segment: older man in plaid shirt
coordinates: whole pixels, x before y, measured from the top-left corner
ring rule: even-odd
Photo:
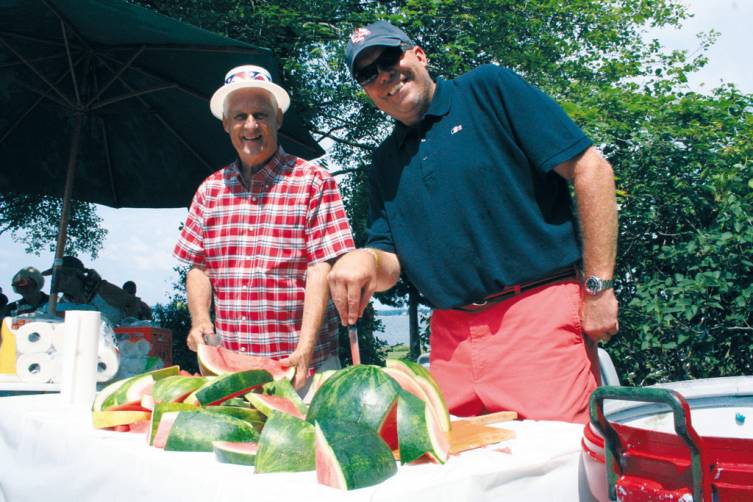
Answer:
[[[285,364],[296,367],[295,387],[303,387],[310,368],[326,369],[339,367],[337,356],[338,315],[329,299],[327,277],[333,259],[355,248],[335,179],[322,168],[287,153],[278,145],[277,134],[290,101],[287,91],[274,83],[266,69],[256,66],[243,66],[229,70],[223,86],[212,96],[210,107],[213,114],[221,120],[238,155],[237,160],[208,177],[198,188],[174,253],[178,259],[192,266],[186,279],[192,326],[186,342],[191,350],[218,334],[225,349],[279,359]],[[215,323],[210,320],[212,293],[214,297]]]

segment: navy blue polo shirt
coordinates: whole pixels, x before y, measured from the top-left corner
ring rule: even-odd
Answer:
[[[553,100],[510,70],[492,65],[485,65],[452,81],[439,80],[430,107],[420,123],[411,128],[397,122],[393,132],[377,149],[369,174],[369,199],[368,246],[396,253],[406,276],[433,306],[444,309],[471,303],[511,285],[542,278],[580,260],[581,251],[567,182],[551,169],[581,153],[591,145],[591,141]]]

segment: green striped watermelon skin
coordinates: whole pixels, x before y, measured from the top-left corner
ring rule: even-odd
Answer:
[[[380,436],[371,428],[362,424],[324,420],[316,421],[316,464],[318,481],[336,488],[350,490],[376,485],[397,473],[397,466],[391,450]],[[336,481],[332,482],[326,473],[335,473]]]
[[[220,405],[203,408],[201,410],[211,413],[216,413],[234,417],[249,423],[260,433],[262,429],[266,420],[266,416],[257,410],[247,407],[229,406]]]
[[[221,402],[245,393],[272,380],[270,373],[264,370],[249,370],[225,375],[219,377],[210,384],[203,387],[195,393],[196,400],[203,406],[215,405]]]
[[[154,444],[154,438],[163,414],[169,412],[194,410],[197,408],[192,405],[184,403],[157,403],[152,411],[150,427],[150,431],[147,439],[150,446]]]
[[[155,403],[166,402],[175,402],[178,398],[183,398],[188,394],[199,389],[206,383],[206,379],[202,377],[192,377],[180,375],[172,375],[156,381],[152,389],[152,397]]]
[[[404,359],[398,360],[387,360],[386,365],[388,368],[403,372],[410,377],[415,379],[417,383],[421,386],[433,409],[440,425],[442,429],[448,432],[451,428],[451,423],[449,413],[444,396],[438,384],[430,372],[425,368],[416,362]]]
[[[259,440],[259,435],[251,424],[237,418],[217,413],[209,413],[204,410],[180,411],[170,431],[164,449],[168,451],[194,451],[213,452],[212,441],[253,442]]]
[[[290,380],[284,379],[267,383],[262,386],[262,393],[280,397],[287,399],[296,407],[301,414],[305,416],[307,412],[307,407],[296,390]]]
[[[281,412],[273,411],[268,419],[260,436],[255,466],[257,473],[310,471],[315,469],[314,426],[303,420]]]
[[[111,383],[100,392],[95,399],[92,407],[92,411],[106,410],[111,407],[120,405],[137,400],[141,396],[135,396],[129,393],[132,386],[141,384],[147,381],[155,382],[166,377],[178,374],[180,370],[178,366],[174,365],[140,374]]]
[[[365,365],[357,365],[338,370],[335,374],[325,381],[314,396],[308,409],[307,422],[324,421],[354,422],[365,425],[376,431],[380,431],[398,393],[401,389],[397,383],[377,366]]]
[[[436,438],[446,436],[446,432],[436,423],[433,412],[424,401],[402,390],[398,398],[397,421],[397,427],[400,457],[401,464],[410,463],[420,458],[425,454],[429,454],[431,458],[441,463],[445,462],[447,458],[446,443],[432,440],[432,434]]]

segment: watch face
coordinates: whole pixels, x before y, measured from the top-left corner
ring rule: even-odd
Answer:
[[[586,280],[585,284],[587,291],[593,294],[599,292],[601,287],[601,283],[600,279],[594,276],[589,276]]]

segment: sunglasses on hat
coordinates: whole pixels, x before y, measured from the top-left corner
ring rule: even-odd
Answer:
[[[389,47],[383,50],[381,54],[371,63],[361,68],[355,70],[354,75],[355,80],[362,86],[366,86],[370,84],[377,78],[379,71],[386,71],[395,66],[400,60],[404,51],[403,46],[397,46],[395,47]]]

